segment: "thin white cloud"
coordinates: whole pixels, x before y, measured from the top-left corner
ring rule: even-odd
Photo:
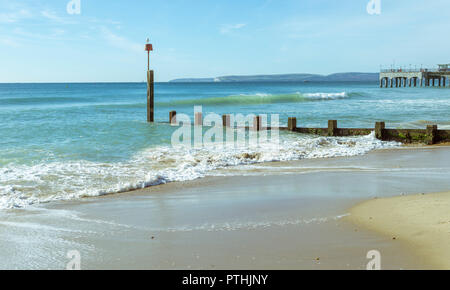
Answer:
[[[242,23],[237,23],[239,24],[228,25],[230,24],[224,25],[221,26],[220,32],[223,34],[228,34],[235,30],[238,30],[245,27],[248,24]]]
[[[101,27],[100,31],[104,39],[112,46],[125,50],[135,53],[141,53],[144,49],[142,45],[142,44],[137,43],[127,39],[114,33],[107,28],[105,27]]]
[[[0,43],[3,45],[15,48],[18,47],[22,46],[21,45],[16,39],[0,36]]]
[[[66,18],[58,15],[54,12],[50,10],[44,10],[40,12],[41,16],[51,21],[56,22],[62,24],[72,24],[77,23],[70,19]]]
[[[26,9],[20,9],[20,10],[12,12],[6,13],[0,13],[0,23],[14,23],[19,21],[23,19],[30,18],[32,15],[30,11]]]

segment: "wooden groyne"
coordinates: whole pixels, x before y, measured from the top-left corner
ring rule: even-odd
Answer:
[[[374,132],[377,139],[384,141],[395,141],[407,144],[415,144],[413,143],[432,145],[441,143],[450,142],[450,130],[439,130],[437,125],[429,125],[424,129],[387,129],[384,122],[376,122],[374,128],[339,128],[337,120],[328,120],[328,128],[310,128],[298,126],[297,118],[293,117],[288,117],[288,123],[286,127],[282,126],[276,128],[268,127],[264,127],[262,123],[262,116],[255,116],[253,120],[252,126],[241,127],[246,129],[258,131],[263,130],[273,130],[275,129],[313,135],[335,137],[362,136],[368,135]],[[231,119],[230,115],[222,115],[222,126],[225,127],[237,128],[235,124],[231,124]],[[203,125],[203,121],[201,113],[196,113],[195,120],[194,126]],[[176,126],[176,111],[171,111],[169,115],[169,123]]]
[[[416,143],[421,143],[431,145],[446,142],[450,142],[450,130],[438,130],[437,125],[428,125],[426,129],[387,129],[384,122],[376,122],[374,128],[338,128],[336,120],[330,120],[328,123],[328,128],[304,128],[291,125],[287,129],[294,132],[324,136],[357,136],[368,135],[375,130],[375,137],[380,140],[385,141],[395,141],[407,144]]]

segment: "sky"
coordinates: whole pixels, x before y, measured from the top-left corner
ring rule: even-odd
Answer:
[[[339,72],[377,72],[381,67],[388,68],[392,65],[407,67],[416,65],[432,67],[439,63],[450,63],[450,38],[448,34],[450,27],[450,1],[446,0],[189,0],[80,0],[80,11],[76,5],[68,5],[71,0],[0,0],[0,82],[140,82],[146,79],[147,55],[143,48],[149,37],[155,50],[151,53],[151,65],[155,72],[155,81],[168,81],[175,78],[212,77],[227,75],[277,74],[290,73],[310,73],[327,74]],[[381,11],[366,8],[370,1],[380,3]]]

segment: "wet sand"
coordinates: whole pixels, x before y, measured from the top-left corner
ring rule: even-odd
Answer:
[[[379,232],[384,235],[403,244],[415,252],[419,254],[437,269],[450,269],[450,192],[433,194],[424,194],[372,200],[364,202],[351,209],[351,215],[347,218],[357,225]]]
[[[132,192],[70,202],[58,202],[22,210],[8,210],[0,213],[0,269],[64,269],[68,260],[67,251],[76,250],[81,253],[81,269],[365,269],[368,260],[365,255],[373,248],[382,252],[382,269],[430,269],[435,265],[411,248],[390,237],[371,231],[364,225],[354,225],[345,218],[351,206],[369,199],[409,194],[445,191],[450,188],[450,147],[430,147],[375,151],[363,156],[261,164],[215,171],[212,176],[193,181],[153,187]]]

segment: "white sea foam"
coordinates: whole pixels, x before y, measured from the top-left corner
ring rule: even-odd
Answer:
[[[10,208],[25,207],[29,205],[57,200],[68,200],[122,192],[170,182],[191,180],[204,177],[214,170],[219,168],[264,162],[298,160],[308,158],[320,158],[361,155],[375,149],[395,147],[400,144],[392,142],[383,142],[376,139],[373,133],[367,136],[355,137],[314,137],[298,134],[280,134],[280,147],[273,143],[264,142],[257,148],[242,146],[235,148],[216,148],[208,146],[200,149],[184,148],[174,148],[167,146],[149,148],[138,153],[127,162],[107,163],[94,162],[82,160],[78,161],[44,163],[33,165],[9,165],[0,169],[0,208]]]
[[[346,92],[342,92],[340,93],[310,93],[304,94],[305,97],[313,99],[339,99],[348,97],[347,93]]]

